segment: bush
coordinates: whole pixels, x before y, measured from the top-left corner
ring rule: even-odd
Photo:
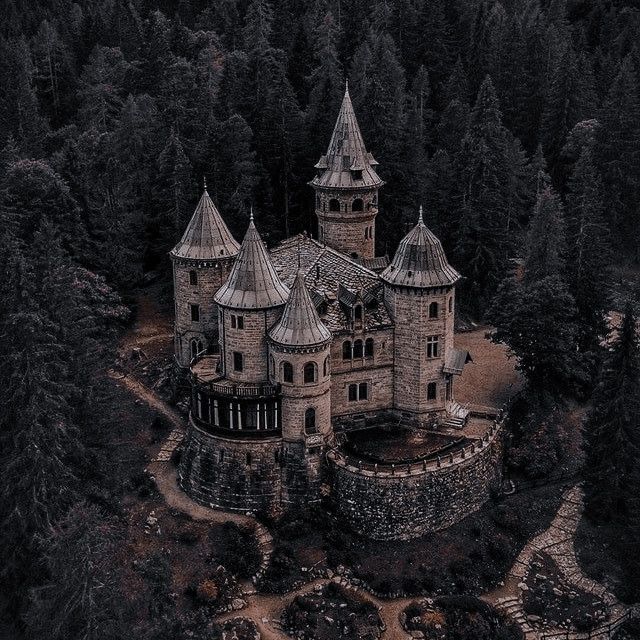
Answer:
[[[222,527],[212,530],[209,537],[211,543],[215,545],[213,556],[214,560],[225,567],[230,572],[244,579],[252,577],[259,569],[261,558],[257,543],[251,531],[242,528],[232,522],[226,522]]]

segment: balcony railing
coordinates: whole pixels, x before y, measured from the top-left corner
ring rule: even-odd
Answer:
[[[218,382],[212,382],[203,387],[208,389],[214,394],[222,396],[238,398],[249,398],[272,397],[276,396],[280,390],[280,384],[261,384],[257,385],[237,384],[227,381],[222,381]]]

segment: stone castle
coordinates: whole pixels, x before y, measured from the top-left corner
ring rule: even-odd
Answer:
[[[500,476],[501,440],[497,421],[467,437],[469,411],[455,401],[454,382],[471,356],[454,346],[455,285],[461,277],[447,260],[440,242],[424,224],[421,210],[416,225],[401,242],[392,261],[375,256],[375,225],[381,181],[374,156],[366,150],[347,88],[326,155],[315,166],[315,209],[318,221],[318,240],[299,234],[268,251],[252,218],[241,246],[235,241],[205,189],[182,239],[172,251],[175,298],[175,358],[177,368],[190,378],[191,406],[188,430],[178,470],[180,486],[193,498],[208,506],[231,511],[276,513],[330,496],[352,527],[377,538],[406,538],[449,525],[481,505]]]

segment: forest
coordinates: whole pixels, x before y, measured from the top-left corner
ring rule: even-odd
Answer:
[[[377,221],[378,255],[391,255],[423,205],[426,224],[440,237],[450,262],[465,276],[459,295],[466,318],[496,325],[495,339],[510,345],[528,382],[529,406],[551,406],[565,396],[595,402],[587,424],[587,493],[594,518],[618,518],[628,533],[625,550],[637,550],[640,537],[640,366],[633,304],[627,305],[620,336],[609,351],[602,346],[608,332],[606,313],[638,298],[638,287],[614,295],[624,272],[637,270],[640,254],[640,6],[632,0],[42,0],[5,0],[0,33],[0,384],[0,538],[0,634],[10,638],[177,638],[179,626],[144,623],[119,604],[117,566],[117,482],[110,471],[101,374],[112,358],[116,337],[129,320],[136,288],[157,281],[169,301],[171,281],[168,253],[182,234],[206,181],[210,194],[237,240],[242,239],[252,207],[257,226],[268,245],[302,231],[316,235],[312,188],[313,166],[326,149],[347,82],[367,148],[376,157],[383,180]]]

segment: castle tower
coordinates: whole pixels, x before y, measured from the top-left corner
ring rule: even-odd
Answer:
[[[226,280],[239,249],[239,245],[230,233],[207,191],[205,185],[203,193],[183,236],[170,253],[173,267],[174,300],[175,308],[174,338],[175,360],[180,369],[186,370],[190,362],[198,353],[216,348],[218,343],[218,311],[213,299],[215,293]]]
[[[213,298],[219,307],[219,337],[221,348],[221,364],[222,374],[231,381],[243,383],[254,383],[267,381],[269,377],[269,365],[266,335],[268,330],[278,319],[289,294],[288,288],[280,281],[254,223],[252,214],[247,232],[228,279]]]
[[[303,275],[298,271],[288,299],[281,317],[269,332],[271,359],[271,381],[281,386],[281,405],[283,448],[283,501],[293,503],[304,501],[311,496],[318,497],[321,454],[331,431],[331,383],[329,355],[332,336],[328,328],[322,323],[305,285]]]
[[[453,399],[453,375],[460,372],[464,363],[458,363],[458,354],[466,358],[467,353],[454,350],[454,288],[461,276],[449,265],[439,239],[424,225],[421,207],[418,223],[402,240],[392,262],[381,275],[385,288],[385,301],[395,323],[394,358],[394,405],[396,409],[424,416],[435,413],[442,414]]]
[[[366,149],[355,115],[347,86],[341,107],[327,152],[315,166],[317,175],[310,183],[315,191],[315,209],[318,220],[318,239],[333,248],[353,257],[362,258],[373,258],[375,254],[375,220],[378,210],[378,189],[384,183],[376,173],[377,162]]]

